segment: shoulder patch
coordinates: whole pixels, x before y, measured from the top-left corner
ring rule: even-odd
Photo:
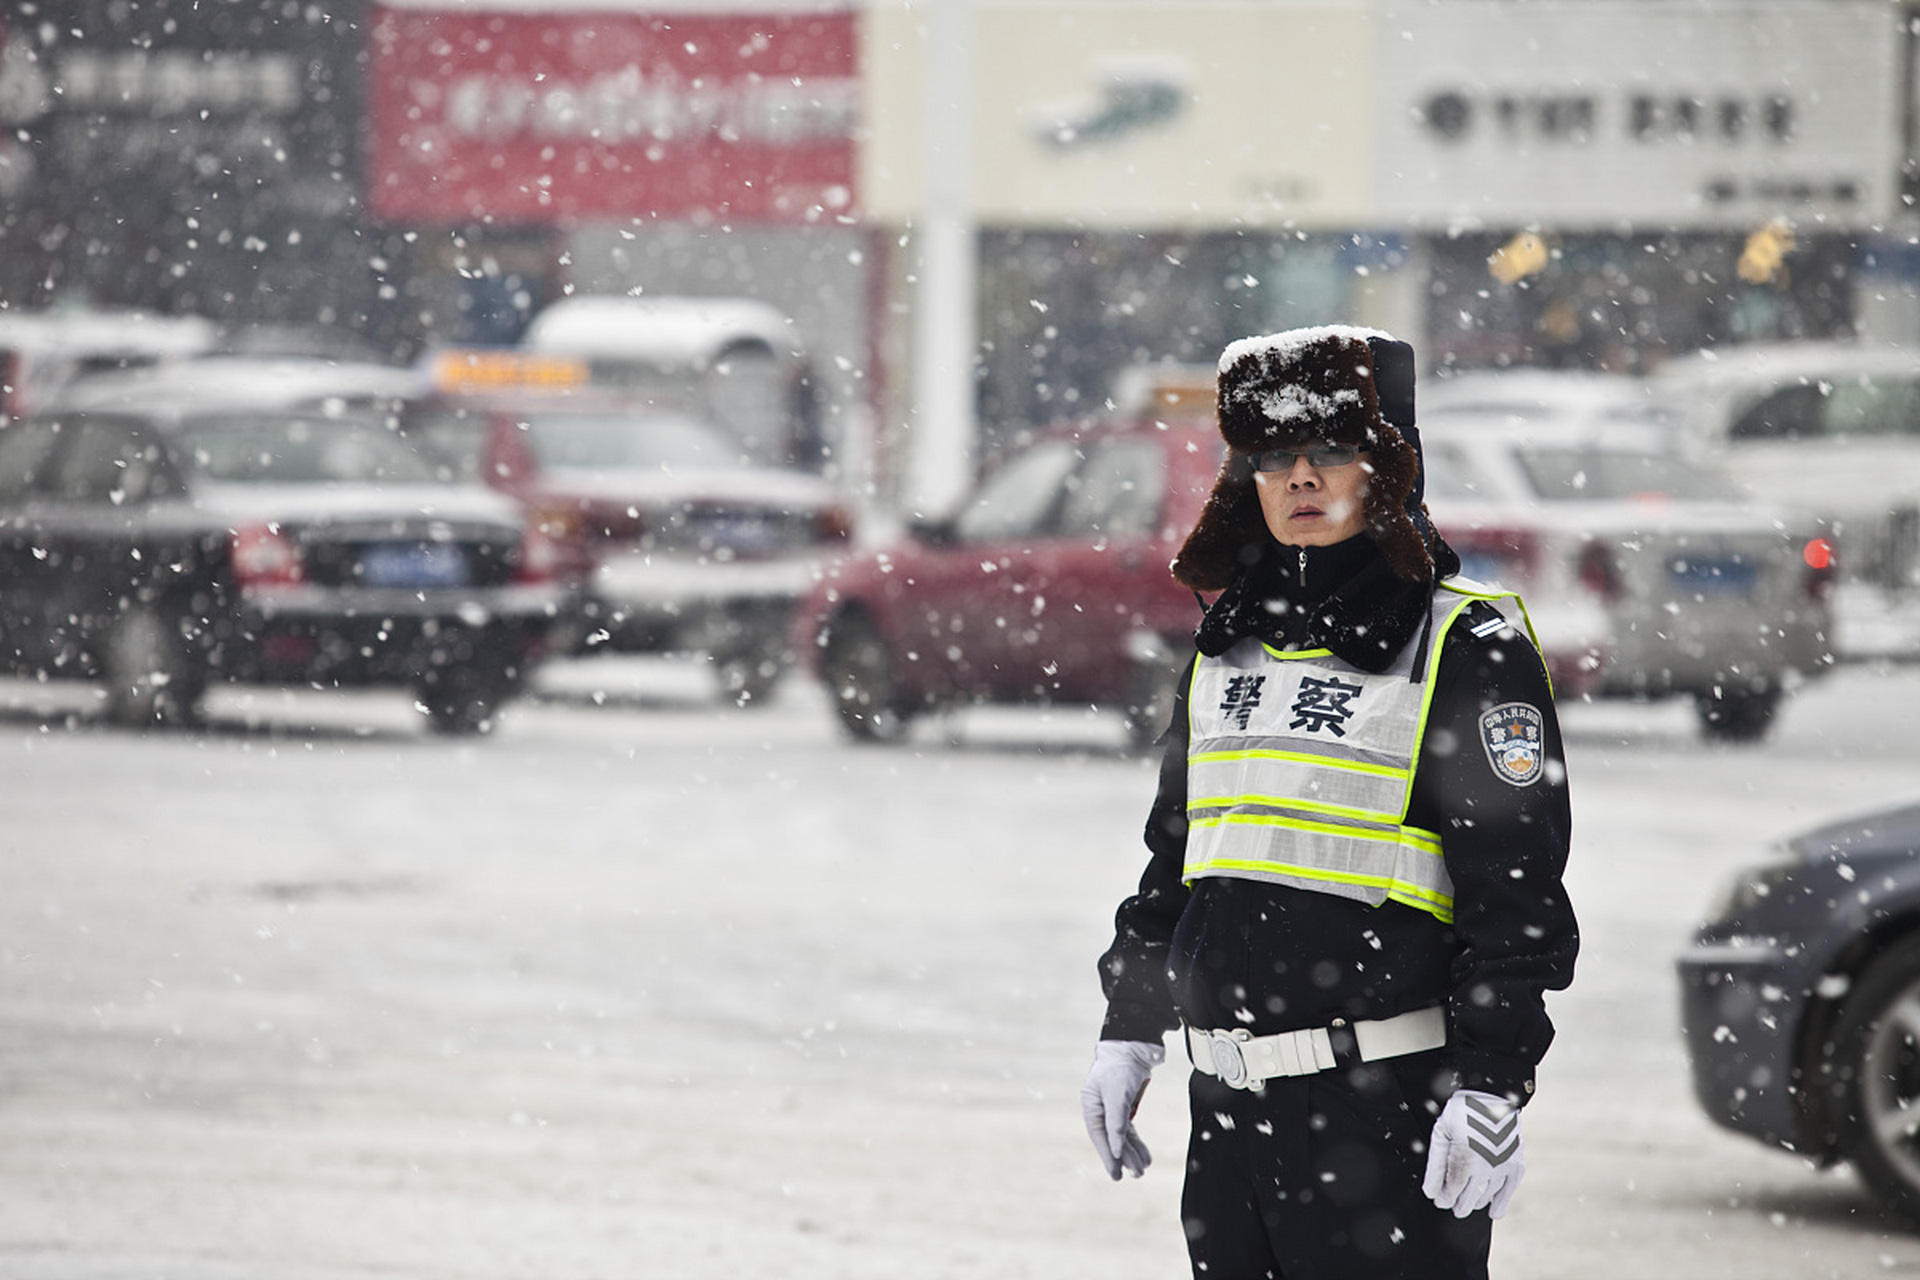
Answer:
[[[1492,707],[1479,720],[1480,737],[1494,774],[1506,783],[1517,787],[1531,785],[1540,777],[1544,764],[1544,716],[1531,703],[1511,702]]]
[[[1468,607],[1461,619],[1461,626],[1473,639],[1483,641],[1496,637],[1503,639],[1511,638],[1515,631],[1513,624],[1503,612],[1487,600],[1475,600]]]
[[[1512,627],[1503,615],[1482,620],[1469,628],[1474,637],[1483,639],[1500,634],[1512,634]]]

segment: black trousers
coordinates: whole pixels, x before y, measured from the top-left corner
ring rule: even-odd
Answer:
[[[1182,1209],[1195,1280],[1486,1280],[1492,1221],[1484,1209],[1461,1220],[1433,1205],[1421,1190],[1432,1127],[1440,1106],[1433,1089],[1441,1055],[1431,1051],[1368,1064],[1353,1062],[1314,1075],[1272,1080],[1259,1092],[1231,1089],[1196,1071],[1190,1081],[1192,1124]]]

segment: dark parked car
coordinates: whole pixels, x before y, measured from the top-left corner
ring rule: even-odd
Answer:
[[[0,428],[0,667],[45,678],[78,676],[104,683],[109,717],[130,726],[192,722],[201,693],[214,680],[321,687],[392,685],[411,689],[436,729],[454,732],[483,730],[538,656],[557,600],[546,547],[512,502],[482,487],[453,483],[392,429],[389,418],[338,409],[227,409],[205,412],[54,411]]]
[[[1044,436],[994,470],[949,521],[914,528],[900,543],[866,551],[833,565],[799,610],[795,644],[831,690],[844,725],[855,739],[898,739],[913,716],[946,705],[987,702],[1101,705],[1124,711],[1136,742],[1152,741],[1167,724],[1174,678],[1192,652],[1191,635],[1202,613],[1193,595],[1174,583],[1167,566],[1195,520],[1216,473],[1223,449],[1217,430],[1205,419],[1168,424],[1144,418],[1065,429]]]
[[[1679,960],[1684,1023],[1697,1099],[1710,1117],[1723,1126],[1823,1163],[1850,1161],[1873,1190],[1895,1209],[1920,1220],[1920,803],[1829,824],[1786,841],[1775,860],[1746,872]]]

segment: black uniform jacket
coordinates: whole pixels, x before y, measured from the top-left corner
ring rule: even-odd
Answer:
[[[1175,707],[1145,840],[1152,855],[1136,893],[1118,908],[1116,938],[1100,963],[1108,1005],[1102,1038],[1156,1042],[1181,1021],[1200,1028],[1246,1028],[1256,1035],[1328,1025],[1336,1018],[1377,1019],[1442,1003],[1447,1011],[1449,1084],[1525,1099],[1553,1033],[1543,993],[1570,983],[1578,944],[1575,920],[1561,882],[1571,828],[1562,741],[1541,660],[1526,636],[1511,629],[1473,631],[1497,612],[1476,602],[1446,635],[1406,821],[1439,834],[1456,898],[1454,923],[1394,901],[1374,906],[1321,893],[1247,879],[1210,876],[1183,885],[1189,724],[1184,693]],[[1214,602],[1195,637],[1201,654],[1218,654],[1250,635],[1287,648],[1324,647],[1365,670],[1382,671],[1408,640],[1421,640],[1429,589],[1392,576],[1365,535],[1331,547],[1299,549],[1275,545]],[[1536,782],[1518,787],[1495,773],[1479,723],[1486,710],[1510,702],[1530,703],[1545,717],[1545,764]]]

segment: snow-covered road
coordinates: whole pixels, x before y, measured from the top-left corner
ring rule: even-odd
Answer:
[[[1087,1149],[1076,1100],[1100,1012],[1094,968],[1115,904],[1136,878],[1152,763],[1122,753],[1118,725],[1066,714],[972,713],[893,751],[843,745],[817,690],[793,685],[764,711],[714,710],[700,674],[668,666],[621,673],[604,705],[568,697],[513,707],[495,739],[462,744],[423,736],[397,701],[224,697],[210,732],[177,737],[105,730],[28,685],[0,689],[0,1264],[4,1280],[506,1280],[510,1277],[867,1280],[1088,1276],[1118,1280],[1186,1274],[1175,1211],[1185,1121],[1179,1069],[1163,1067],[1141,1120],[1160,1161],[1144,1181],[1109,1184]],[[1845,669],[1789,704],[1776,737],[1755,750],[1703,747],[1684,708],[1601,706],[1566,710],[1577,818],[1573,886],[1587,941],[1578,984],[1552,1006],[1562,1030],[1528,1114],[1529,1179],[1495,1240],[1497,1277],[1811,1277],[1920,1272],[1920,1239],[1879,1217],[1852,1182],[1713,1130],[1691,1103],[1677,1031],[1672,956],[1721,881],[1768,839],[1851,809],[1920,793],[1920,668]],[[579,694],[603,681],[573,671],[551,682]]]

